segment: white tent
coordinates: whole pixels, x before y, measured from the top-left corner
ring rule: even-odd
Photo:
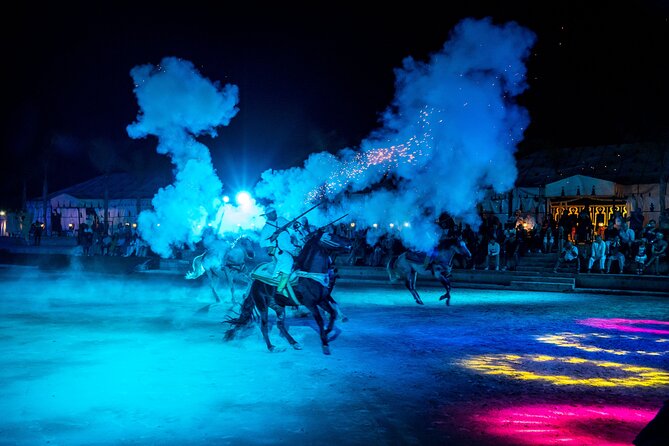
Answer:
[[[574,196],[589,196],[593,195],[604,196],[612,196],[616,195],[616,184],[613,182],[583,175],[575,175],[550,183],[546,185],[546,197]]]

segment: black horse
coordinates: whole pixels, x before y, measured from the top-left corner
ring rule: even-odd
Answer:
[[[466,258],[471,258],[471,253],[462,239],[445,239],[440,242],[436,250],[430,254],[413,251],[407,251],[397,257],[391,258],[387,265],[387,271],[392,284],[398,279],[403,279],[406,287],[420,306],[424,304],[415,287],[417,275],[431,275],[437,277],[446,290],[439,300],[446,300],[446,305],[450,305],[451,274],[453,261],[456,254],[460,254]]]
[[[328,339],[328,335],[332,331],[337,314],[331,294],[336,275],[331,256],[339,252],[349,252],[351,245],[350,241],[343,237],[317,230],[308,240],[295,260],[295,272],[291,283],[295,282],[293,288],[298,301],[310,311],[318,326],[324,355],[330,354]],[[289,334],[285,322],[285,307],[293,307],[297,304],[289,297],[276,292],[276,282],[266,272],[272,265],[265,263],[258,266],[252,274],[253,280],[249,291],[242,304],[239,317],[226,320],[233,327],[226,331],[224,340],[232,340],[239,330],[247,326],[253,321],[254,309],[260,314],[261,330],[269,352],[282,351],[273,345],[269,339],[268,312],[269,307],[277,314],[277,326],[282,336],[286,338],[292,347],[299,350],[302,346]],[[319,308],[324,310],[328,315],[328,323],[326,327]]]

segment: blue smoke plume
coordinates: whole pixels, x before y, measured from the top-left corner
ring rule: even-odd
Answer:
[[[153,251],[164,257],[170,257],[172,249],[200,242],[207,227],[218,234],[255,227],[262,211],[253,202],[239,208],[222,202],[222,184],[212,164],[209,149],[197,141],[195,137],[205,134],[216,136],[216,127],[228,125],[238,111],[238,89],[234,84],[222,86],[203,77],[190,62],[172,57],[165,57],[157,67],[150,64],[134,67],[130,73],[134,81],[137,100],[140,109],[136,121],[126,128],[131,138],[143,138],[154,134],[158,139],[157,152],[170,156],[174,166],[175,182],[160,190],[153,199],[153,210],[140,213],[138,227],[141,235],[149,244]]]
[[[372,243],[386,232],[401,238],[406,245],[423,251],[435,247],[442,231],[435,222],[443,212],[478,227],[479,220],[474,209],[488,187],[502,193],[513,187],[517,174],[514,153],[529,122],[528,112],[513,100],[526,89],[526,68],[524,63],[535,40],[535,33],[512,22],[499,26],[487,19],[465,19],[456,26],[441,50],[431,55],[426,63],[407,58],[396,72],[396,94],[393,102],[383,114],[382,126],[363,141],[357,149],[346,148],[335,155],[326,152],[310,154],[303,166],[282,171],[270,170],[264,172],[254,191],[255,196],[268,200],[286,217],[296,216],[312,203],[323,200],[328,202],[308,215],[310,222],[320,226],[348,212],[348,222],[354,221],[358,229],[369,228],[368,241]]]

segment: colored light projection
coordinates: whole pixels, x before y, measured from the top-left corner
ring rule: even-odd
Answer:
[[[599,361],[573,357],[555,357],[544,355],[524,355],[498,354],[496,355],[480,355],[458,362],[464,367],[487,374],[508,376],[515,379],[547,382],[557,385],[585,385],[599,387],[651,387],[669,385],[669,373],[659,369],[605,361]],[[583,378],[568,375],[570,368],[574,375],[583,375],[591,371],[593,377]],[[601,375],[611,375],[606,378]]]
[[[610,329],[628,332],[636,332],[658,334],[669,335],[669,322],[666,321],[652,320],[621,319],[617,318],[606,319],[592,318],[576,321],[580,324],[592,327],[604,329]],[[663,329],[640,327],[636,325],[658,325],[666,327],[668,329]]]
[[[518,445],[532,445],[617,446],[630,445],[638,433],[656,414],[657,410],[631,408],[623,406],[585,406],[539,404],[504,408],[500,410],[493,409],[472,416],[477,426],[481,427],[486,434],[501,437]]]
[[[661,350],[662,345],[658,345],[657,351],[634,350],[628,350],[599,347],[591,344],[596,343],[604,343],[611,340],[633,341],[642,340],[659,344],[665,344],[669,349],[669,339],[664,338],[649,340],[632,335],[612,335],[596,333],[577,333],[565,332],[563,333],[543,335],[536,338],[538,341],[562,347],[569,347],[584,351],[595,353],[606,353],[616,355],[622,355],[635,354],[653,356],[659,356],[669,354],[669,350]]]

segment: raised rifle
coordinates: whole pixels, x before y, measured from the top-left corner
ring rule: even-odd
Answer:
[[[300,218],[323,203],[322,201],[321,201],[293,219],[285,224],[277,228],[274,232],[268,239],[273,243],[276,241],[281,233],[286,230],[292,225]]]

